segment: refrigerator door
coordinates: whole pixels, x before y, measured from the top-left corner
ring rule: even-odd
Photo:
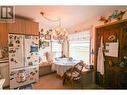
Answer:
[[[39,64],[39,56],[38,52],[39,48],[39,40],[38,36],[26,36],[25,34],[25,42],[24,40],[25,44],[25,65],[26,67],[30,66],[34,66]]]
[[[8,37],[9,51],[9,60],[10,70],[18,68],[24,67],[24,63],[23,48],[23,39],[24,39],[23,35],[11,34],[10,33]]]
[[[33,83],[33,82],[37,82],[39,79],[38,75],[39,77],[39,72],[38,74],[39,70],[38,72],[39,68],[38,66],[33,66],[31,67],[16,69],[12,70],[10,73],[10,87],[11,89],[20,87],[21,86],[22,86]]]

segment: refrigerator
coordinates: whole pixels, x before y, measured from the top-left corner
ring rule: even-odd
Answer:
[[[10,88],[16,88],[29,84],[36,82],[39,80],[39,52],[38,54],[39,46],[39,38],[38,36],[26,35],[13,34],[9,34],[8,37],[9,54],[9,63],[10,79]]]

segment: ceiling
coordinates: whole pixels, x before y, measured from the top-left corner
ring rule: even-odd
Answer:
[[[89,20],[98,20],[99,16],[107,15],[110,11],[112,13],[114,10],[119,9],[123,9],[127,8],[127,6],[87,6],[83,5],[85,6],[15,6],[15,10],[16,14],[23,16],[32,18],[36,21],[39,22],[40,27],[49,28],[53,27],[58,25],[58,22],[52,22],[48,21],[41,16],[40,13],[40,12],[44,12],[45,16],[49,18],[50,19],[57,20],[55,19],[61,18],[61,22],[63,27],[68,28],[74,27],[74,26],[78,25],[83,22],[89,22]]]

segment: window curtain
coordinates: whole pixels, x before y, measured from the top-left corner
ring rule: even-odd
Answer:
[[[90,31],[82,31],[84,32],[79,32],[72,34],[70,34],[68,38],[69,38],[69,56],[72,57],[77,60],[82,60],[87,64],[89,64],[89,56],[90,42]]]

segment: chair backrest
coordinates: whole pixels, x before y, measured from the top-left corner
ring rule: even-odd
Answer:
[[[75,65],[74,68],[74,69],[80,73],[81,73],[84,66],[84,62],[82,61],[81,61]]]
[[[48,62],[52,63],[53,61],[53,57],[52,53],[46,52],[45,54],[47,61]]]

